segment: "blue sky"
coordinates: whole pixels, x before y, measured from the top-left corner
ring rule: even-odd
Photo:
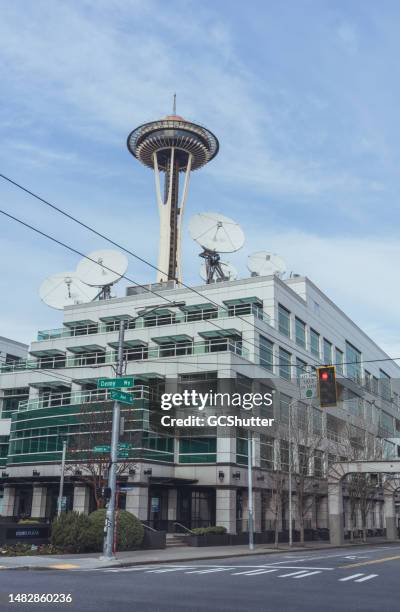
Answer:
[[[156,263],[157,257],[158,221],[152,173],[129,156],[125,143],[128,133],[137,125],[169,114],[173,91],[177,92],[179,114],[210,127],[222,144],[217,158],[205,168],[193,174],[185,220],[186,227],[192,213],[214,209],[241,222],[247,237],[244,249],[229,259],[246,276],[246,256],[256,249],[274,250],[286,259],[289,269],[308,276],[393,356],[400,356],[397,315],[399,242],[399,124],[398,120],[400,40],[398,34],[400,8],[397,2],[273,0],[238,2],[130,0],[3,2],[0,24],[1,139],[0,170]],[[0,334],[29,342],[37,329],[61,326],[62,314],[41,304],[36,290],[45,276],[76,267],[77,257],[1,217],[0,289],[2,297]],[[0,180],[1,207],[85,252],[107,245]],[[197,248],[184,231],[184,281],[198,283]],[[128,274],[139,282],[154,281],[154,272],[131,258]]]

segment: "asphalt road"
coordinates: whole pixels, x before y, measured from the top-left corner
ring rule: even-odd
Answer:
[[[237,612],[257,611],[268,612],[394,612],[400,607],[400,545],[308,552],[298,552],[227,559],[180,564],[168,564],[93,570],[43,570],[39,571],[13,570],[0,570],[0,610],[55,610],[121,612],[190,612]],[[10,594],[58,593],[71,594],[72,603],[9,603]]]

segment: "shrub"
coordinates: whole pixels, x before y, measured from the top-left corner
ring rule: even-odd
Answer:
[[[87,515],[74,512],[63,513],[53,521],[51,533],[51,544],[67,553],[77,553],[86,552],[89,548],[88,534],[91,525]]]
[[[142,543],[144,535],[144,528],[139,519],[131,513],[125,510],[119,510],[117,517],[117,551],[131,550],[137,547]],[[98,509],[88,516],[90,524],[88,535],[91,550],[95,552],[100,552],[103,548],[104,530],[106,509]]]
[[[202,536],[205,535],[221,535],[226,533],[226,528],[222,526],[211,526],[209,527],[199,528],[195,528],[191,530],[194,535]]]

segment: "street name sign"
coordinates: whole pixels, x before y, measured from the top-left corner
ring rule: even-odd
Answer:
[[[134,386],[134,378],[130,376],[115,378],[101,378],[97,379],[97,388],[102,389],[112,389],[125,388],[129,388]]]
[[[134,404],[134,400],[133,396],[125,392],[117,390],[113,390],[115,391],[111,391],[110,396],[113,399],[119,401],[123,403],[130,404],[130,405]]]
[[[107,453],[111,452],[111,447],[108,445],[103,445],[101,446],[95,446],[93,449],[94,452],[99,453]]]

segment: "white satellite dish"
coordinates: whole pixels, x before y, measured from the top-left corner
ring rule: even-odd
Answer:
[[[245,239],[244,234],[240,226],[233,220],[218,213],[200,213],[191,218],[189,225],[189,230],[191,237],[207,251],[222,253],[234,252],[238,250],[243,246]]]
[[[99,250],[91,253],[79,262],[77,268],[76,273],[82,282],[90,286],[99,288],[112,285],[118,281],[125,273],[128,267],[128,259],[124,254],[113,250]]]
[[[287,268],[284,260],[279,255],[265,251],[259,251],[248,255],[247,266],[252,275],[259,276],[276,275],[281,276],[285,273]]]
[[[225,279],[221,278],[217,279],[217,281],[227,280],[231,281],[237,279],[238,273],[236,269],[232,264],[223,262],[218,262],[221,268]],[[204,261],[200,267],[200,275],[203,280],[208,281],[206,261]]]
[[[84,284],[77,276],[75,272],[63,272],[51,276],[44,280],[40,287],[39,291],[40,299],[50,307],[61,310],[66,306],[90,302],[95,298],[98,292],[96,288],[90,287]]]

